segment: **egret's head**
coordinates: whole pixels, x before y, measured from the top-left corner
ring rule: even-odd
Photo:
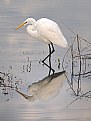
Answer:
[[[31,95],[35,95],[37,92],[39,88],[38,84],[37,83],[33,83],[31,86],[30,84],[27,90]]]
[[[22,27],[27,24],[34,25],[36,23],[35,19],[31,18],[26,19],[23,23],[22,23],[14,30],[16,30]]]

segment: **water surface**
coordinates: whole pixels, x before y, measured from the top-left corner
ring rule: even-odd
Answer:
[[[21,0],[1,0],[0,3],[0,72],[2,79],[4,75],[2,73],[8,73],[10,77],[8,81],[8,76],[5,75],[4,79],[5,79],[7,85],[17,86],[20,91],[26,94],[28,94],[27,90],[28,86],[35,82],[37,82],[48,76],[48,68],[39,62],[47,55],[48,51],[47,45],[41,42],[31,38],[26,32],[25,27],[17,31],[13,30],[22,22],[27,18],[30,17],[37,19],[44,17],[50,18],[51,19],[58,23],[69,44],[74,40],[70,38],[76,36],[64,25],[61,23],[64,22],[68,26],[76,33],[77,33],[82,37],[86,39],[91,43],[91,12],[90,14],[91,8],[91,1],[89,0],[62,0],[48,0],[44,1],[40,0],[25,0],[27,1]],[[9,88],[5,91],[1,86],[0,91],[0,121],[30,121],[28,120],[37,121],[48,121],[52,120],[59,121],[91,121],[91,99],[85,98],[79,99],[67,108],[66,106],[72,102],[76,98],[73,94],[72,90],[66,90],[70,89],[66,79],[58,95],[50,100],[45,102],[38,100],[34,102],[29,102],[23,97],[15,91]],[[61,62],[66,50],[59,47],[55,46],[56,51],[52,57],[52,65],[56,72],[62,71],[62,68],[58,69],[58,58]],[[91,90],[91,84],[90,80],[84,80],[82,88],[85,92]]]

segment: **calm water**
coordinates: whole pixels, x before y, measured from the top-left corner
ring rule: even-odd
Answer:
[[[47,45],[41,42],[31,38],[26,32],[25,27],[17,31],[14,30],[17,26],[27,18],[30,17],[37,19],[44,17],[50,18],[51,19],[58,23],[68,41],[69,44],[71,44],[73,40],[70,38],[76,36],[66,27],[61,23],[64,22],[68,26],[76,33],[77,33],[82,37],[86,39],[91,43],[91,1],[89,0],[43,0],[1,0],[0,3],[0,76],[2,81],[3,78],[8,87],[12,85],[13,87],[17,86],[20,91],[28,95],[27,89],[29,85],[40,80],[43,80],[48,74],[48,68],[39,62],[48,54]],[[46,102],[41,100],[40,98],[35,101],[31,102],[27,101],[24,97],[9,87],[6,88],[0,87],[0,121],[31,121],[29,120],[36,121],[47,121],[51,120],[60,121],[91,121],[91,99],[85,98],[79,99],[67,108],[66,106],[70,104],[76,97],[73,95],[72,90],[66,90],[70,88],[66,79],[64,83],[57,95],[53,98]],[[56,51],[53,55],[52,60],[52,65],[56,72],[62,71],[62,68],[58,69],[58,58],[61,61],[66,51],[58,46],[55,46]],[[88,81],[84,80],[82,83],[83,85],[82,90],[87,91],[91,90],[91,77]],[[46,96],[42,94],[42,96]],[[1,81],[0,84],[1,87]]]

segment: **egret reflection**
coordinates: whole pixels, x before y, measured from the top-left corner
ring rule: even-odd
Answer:
[[[31,85],[28,86],[28,91],[30,94],[30,96],[23,93],[17,90],[16,91],[26,99],[31,102],[34,102],[35,100],[46,101],[47,101],[53,98],[58,95],[58,92],[59,94],[61,88],[63,84],[66,79],[65,75],[65,71],[60,72],[56,73],[50,75],[39,81],[31,84]]]

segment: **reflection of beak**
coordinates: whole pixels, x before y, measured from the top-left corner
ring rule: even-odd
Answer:
[[[24,22],[20,24],[15,30],[19,29],[20,28],[26,24],[28,22]]]
[[[29,96],[17,90],[15,91],[17,92],[21,95],[26,99],[27,99],[31,96]]]

